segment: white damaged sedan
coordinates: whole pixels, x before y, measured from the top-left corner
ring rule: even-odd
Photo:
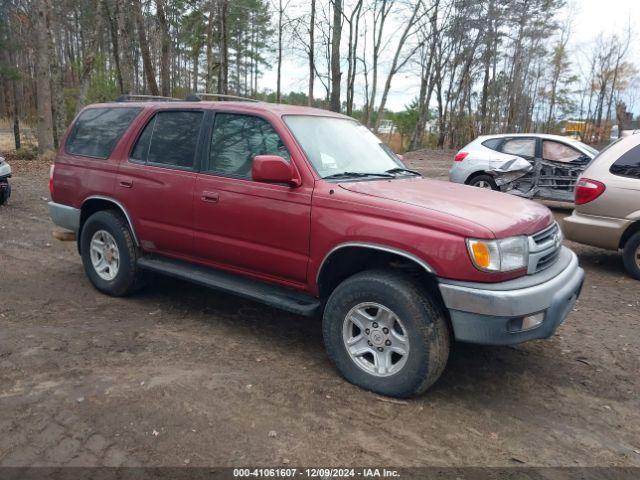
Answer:
[[[554,200],[573,202],[575,185],[578,177],[598,151],[584,143],[568,137],[545,134],[501,134],[481,136],[467,145],[456,154],[452,168],[449,173],[450,181],[509,193],[527,198],[544,198]]]

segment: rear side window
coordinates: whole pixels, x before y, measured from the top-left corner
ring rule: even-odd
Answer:
[[[483,142],[482,141],[482,145],[490,149],[494,150],[498,150],[498,148],[502,140],[501,138],[492,138],[494,139],[489,139]]]
[[[130,156],[130,160],[146,163],[183,168],[193,168],[195,163],[196,150],[204,112],[198,111],[166,111],[157,113],[145,127],[136,144]]]
[[[117,142],[141,110],[141,108],[125,107],[127,108],[91,108],[83,111],[75,123],[66,142],[65,151],[70,154],[105,159],[109,157]]]
[[[222,113],[216,113],[211,141],[210,156],[205,170],[227,176],[235,176],[243,178],[251,178],[251,169],[253,158],[257,155],[271,154],[280,156],[290,161],[290,156],[280,137],[273,127],[265,120],[256,116]]]
[[[637,145],[618,158],[610,168],[610,173],[616,175],[640,179],[640,145]]]
[[[511,154],[530,158],[535,157],[536,140],[532,138],[513,138],[508,140],[503,144],[502,149],[503,153]]]

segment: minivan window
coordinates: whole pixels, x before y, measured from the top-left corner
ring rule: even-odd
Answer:
[[[252,161],[255,156],[268,154],[281,156],[289,162],[290,156],[288,151],[275,129],[265,120],[256,116],[228,113],[216,113],[211,141],[210,155],[205,170],[209,172],[216,173],[227,176],[234,176],[244,178],[251,178]]]
[[[616,160],[610,168],[610,173],[616,175],[640,179],[640,145],[637,145],[629,150]]]
[[[142,109],[137,107],[114,107],[110,108],[92,108],[84,110],[77,119],[66,142],[65,151],[70,154],[105,159],[109,157],[113,149],[134,118],[135,118]]]
[[[194,168],[196,150],[203,116],[203,111],[163,111],[158,113],[148,122],[138,140],[129,159],[145,163],[183,168]]]

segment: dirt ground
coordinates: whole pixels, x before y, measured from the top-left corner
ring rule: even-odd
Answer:
[[[0,211],[0,465],[345,466],[640,466],[640,284],[627,276],[617,253],[571,243],[587,273],[582,298],[554,338],[507,348],[456,345],[442,379],[426,394],[410,401],[394,403],[348,384],[337,374],[323,351],[320,323],[182,282],[158,277],[146,290],[129,298],[113,299],[95,291],[85,277],[74,244],[53,240],[46,206],[48,164],[14,160],[13,197]],[[444,178],[454,153],[421,151],[406,155],[407,163],[431,176]],[[558,219],[569,211],[555,209]]]

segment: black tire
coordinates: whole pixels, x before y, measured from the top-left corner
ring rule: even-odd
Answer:
[[[11,195],[11,185],[10,185],[8,180],[3,180],[1,181],[0,182],[0,205],[2,205],[8,201]]]
[[[625,267],[630,275],[635,279],[640,280],[640,232],[637,232],[628,239],[623,250],[623,260]]]
[[[138,251],[127,223],[119,212],[111,210],[104,210],[92,214],[83,225],[80,242],[80,248],[82,260],[86,275],[97,290],[112,296],[125,296],[142,287],[142,271],[137,265]],[[114,279],[108,280],[101,278],[93,265],[90,254],[90,244],[93,236],[98,230],[103,230],[109,233],[115,241],[119,254],[119,266]]]
[[[481,188],[489,188],[482,186],[483,182],[488,185],[489,185],[492,190],[496,191],[500,190],[495,181],[494,178],[489,175],[484,174],[482,175],[478,175],[474,177],[468,181],[468,185]]]
[[[450,349],[450,331],[443,305],[416,281],[402,273],[391,270],[369,270],[357,274],[343,281],[333,292],[327,302],[323,318],[323,333],[325,345],[329,357],[343,376],[350,382],[365,389],[387,396],[404,398],[422,393],[440,377],[447,363]],[[366,371],[358,365],[348,352],[343,337],[343,325],[348,314],[355,306],[368,302],[378,303],[390,309],[404,325],[409,342],[409,351],[406,361],[399,371],[384,377],[377,376]]]

